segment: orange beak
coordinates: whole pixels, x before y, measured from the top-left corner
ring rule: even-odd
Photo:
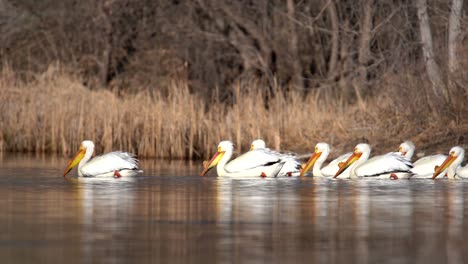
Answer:
[[[63,175],[64,178],[75,166],[79,164],[79,163],[83,158],[86,152],[86,149],[81,146],[80,147],[80,148],[73,158],[68,163],[68,165]]]
[[[336,174],[335,174],[333,178],[335,178],[337,177],[345,170],[356,161],[361,157],[362,153],[360,153],[354,152],[347,160],[347,161],[339,165],[339,169]]]
[[[406,156],[407,152],[402,150],[404,149],[401,147],[400,147],[398,151],[399,152],[400,152],[402,156]]]
[[[406,157],[406,153],[408,153],[408,151],[403,151],[403,149],[401,146],[398,150],[398,152],[400,152],[403,157]]]
[[[304,176],[304,175],[315,163],[320,156],[321,156],[322,152],[314,152],[308,161],[302,169],[300,173],[300,176]]]
[[[454,155],[454,153],[451,153],[447,158],[442,164],[441,166],[435,166],[434,173],[432,179],[434,179],[442,172],[447,168],[454,162],[457,157],[457,156]]]
[[[225,152],[223,151],[221,152],[219,151],[215,153],[209,162],[203,162],[204,169],[200,175],[200,176],[204,176],[209,170],[217,165],[220,159],[221,159]]]

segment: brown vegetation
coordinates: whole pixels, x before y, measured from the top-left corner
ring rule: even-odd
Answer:
[[[3,150],[66,153],[75,151],[82,139],[92,139],[97,143],[98,152],[120,149],[131,151],[146,157],[173,158],[206,158],[216,147],[218,142],[224,139],[231,139],[245,150],[253,138],[264,138],[272,147],[307,152],[319,141],[329,141],[337,152],[342,152],[361,141],[367,141],[380,150],[395,150],[400,141],[410,138],[419,146],[437,148],[442,151],[468,136],[467,112],[468,107],[461,103],[448,114],[432,111],[425,98],[430,92],[430,87],[420,95],[416,88],[421,86],[422,80],[409,74],[405,76],[388,76],[379,84],[385,92],[356,104],[349,104],[344,100],[329,100],[317,90],[306,95],[294,90],[267,100],[253,83],[240,83],[234,86],[234,102],[228,105],[221,101],[213,101],[208,106],[200,96],[190,93],[186,83],[173,82],[169,95],[144,91],[133,94],[120,95],[106,90],[92,91],[83,86],[80,80],[52,65],[48,70],[34,81],[22,83],[10,72],[3,72],[0,88],[0,117],[2,132],[1,143]],[[399,86],[404,77],[405,87]]]
[[[468,67],[467,28],[466,11],[461,0],[443,1],[335,1],[331,0],[283,1],[226,1],[222,0],[160,1],[147,0],[65,1],[0,0],[0,53],[2,65],[0,84],[0,149],[7,151],[27,151],[67,153],[75,150],[84,138],[95,140],[99,152],[120,149],[135,152],[141,156],[167,158],[206,158],[221,139],[232,139],[243,151],[253,138],[263,137],[272,148],[308,152],[318,141],[328,141],[338,153],[360,141],[368,141],[380,151],[395,149],[401,140],[414,139],[417,147],[444,150],[455,144],[463,144],[468,134],[468,109],[465,103],[468,98],[468,77],[464,71]]]

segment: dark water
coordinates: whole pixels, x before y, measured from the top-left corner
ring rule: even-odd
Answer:
[[[142,161],[142,168],[146,170],[142,176],[126,179],[63,179],[61,175],[66,165],[66,160],[60,158],[15,156],[2,155],[0,160],[0,263],[246,263],[284,263],[291,262],[324,263],[460,263],[468,259],[467,224],[464,220],[468,208],[464,202],[468,181],[433,180],[356,180],[334,180],[305,178],[285,179],[247,179],[237,180],[213,177],[198,177],[202,167],[197,163],[157,161]]]

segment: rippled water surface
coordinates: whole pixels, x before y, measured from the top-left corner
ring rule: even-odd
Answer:
[[[133,178],[104,180],[71,178],[64,181],[61,175],[67,164],[65,159],[48,157],[14,156],[3,154],[0,159],[0,263],[215,263],[281,263],[292,262],[323,263],[461,263],[468,258],[467,225],[463,218],[468,210],[464,202],[468,185],[467,181],[433,180],[336,180],[305,178],[247,179],[238,180],[215,177],[212,171],[207,178],[197,176],[202,169],[199,163],[142,160],[143,175]]]

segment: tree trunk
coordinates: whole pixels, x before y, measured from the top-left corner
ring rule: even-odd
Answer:
[[[345,20],[343,24],[343,28],[341,36],[340,57],[341,67],[339,84],[342,96],[347,97],[352,96],[351,87],[349,84],[350,80],[349,76],[352,68],[353,67],[350,54],[350,48],[352,40],[348,33],[350,30],[349,20]]]
[[[441,76],[439,68],[434,58],[433,48],[432,41],[432,37],[427,9],[427,0],[417,0],[417,13],[419,21],[420,33],[422,45],[423,55],[425,61],[427,74],[432,85],[433,92],[436,97],[440,98],[444,92],[444,85]]]
[[[298,53],[298,40],[296,27],[295,20],[296,20],[295,15],[295,11],[294,0],[287,0],[287,12],[289,19],[289,28],[290,32],[289,47],[289,52],[291,55],[290,59],[292,63],[292,83],[295,88],[302,90],[303,86],[302,71]]]
[[[329,63],[328,68],[328,78],[331,79],[335,78],[337,74],[336,67],[338,58],[339,42],[339,22],[336,8],[335,4],[333,0],[330,0],[327,10],[330,18],[331,26],[331,47]]]
[[[100,3],[99,9],[101,18],[101,26],[103,30],[104,48],[103,46],[102,58],[100,62],[100,72],[99,76],[100,82],[101,87],[107,87],[109,79],[111,65],[112,43],[113,36],[112,35],[112,24],[110,20],[111,15],[110,12],[110,1],[105,1],[107,2]]]
[[[363,10],[363,14],[361,23],[360,36],[359,54],[358,58],[359,66],[359,88],[356,92],[361,92],[367,90],[367,68],[370,58],[370,44],[372,37],[372,29],[373,25],[372,21],[373,15],[373,0],[364,0]],[[361,95],[357,95],[358,97]]]
[[[457,49],[459,42],[459,38],[461,31],[461,18],[462,12],[463,0],[452,0],[452,4],[449,21],[448,44],[448,67],[451,75],[456,73],[459,65],[457,57]]]

